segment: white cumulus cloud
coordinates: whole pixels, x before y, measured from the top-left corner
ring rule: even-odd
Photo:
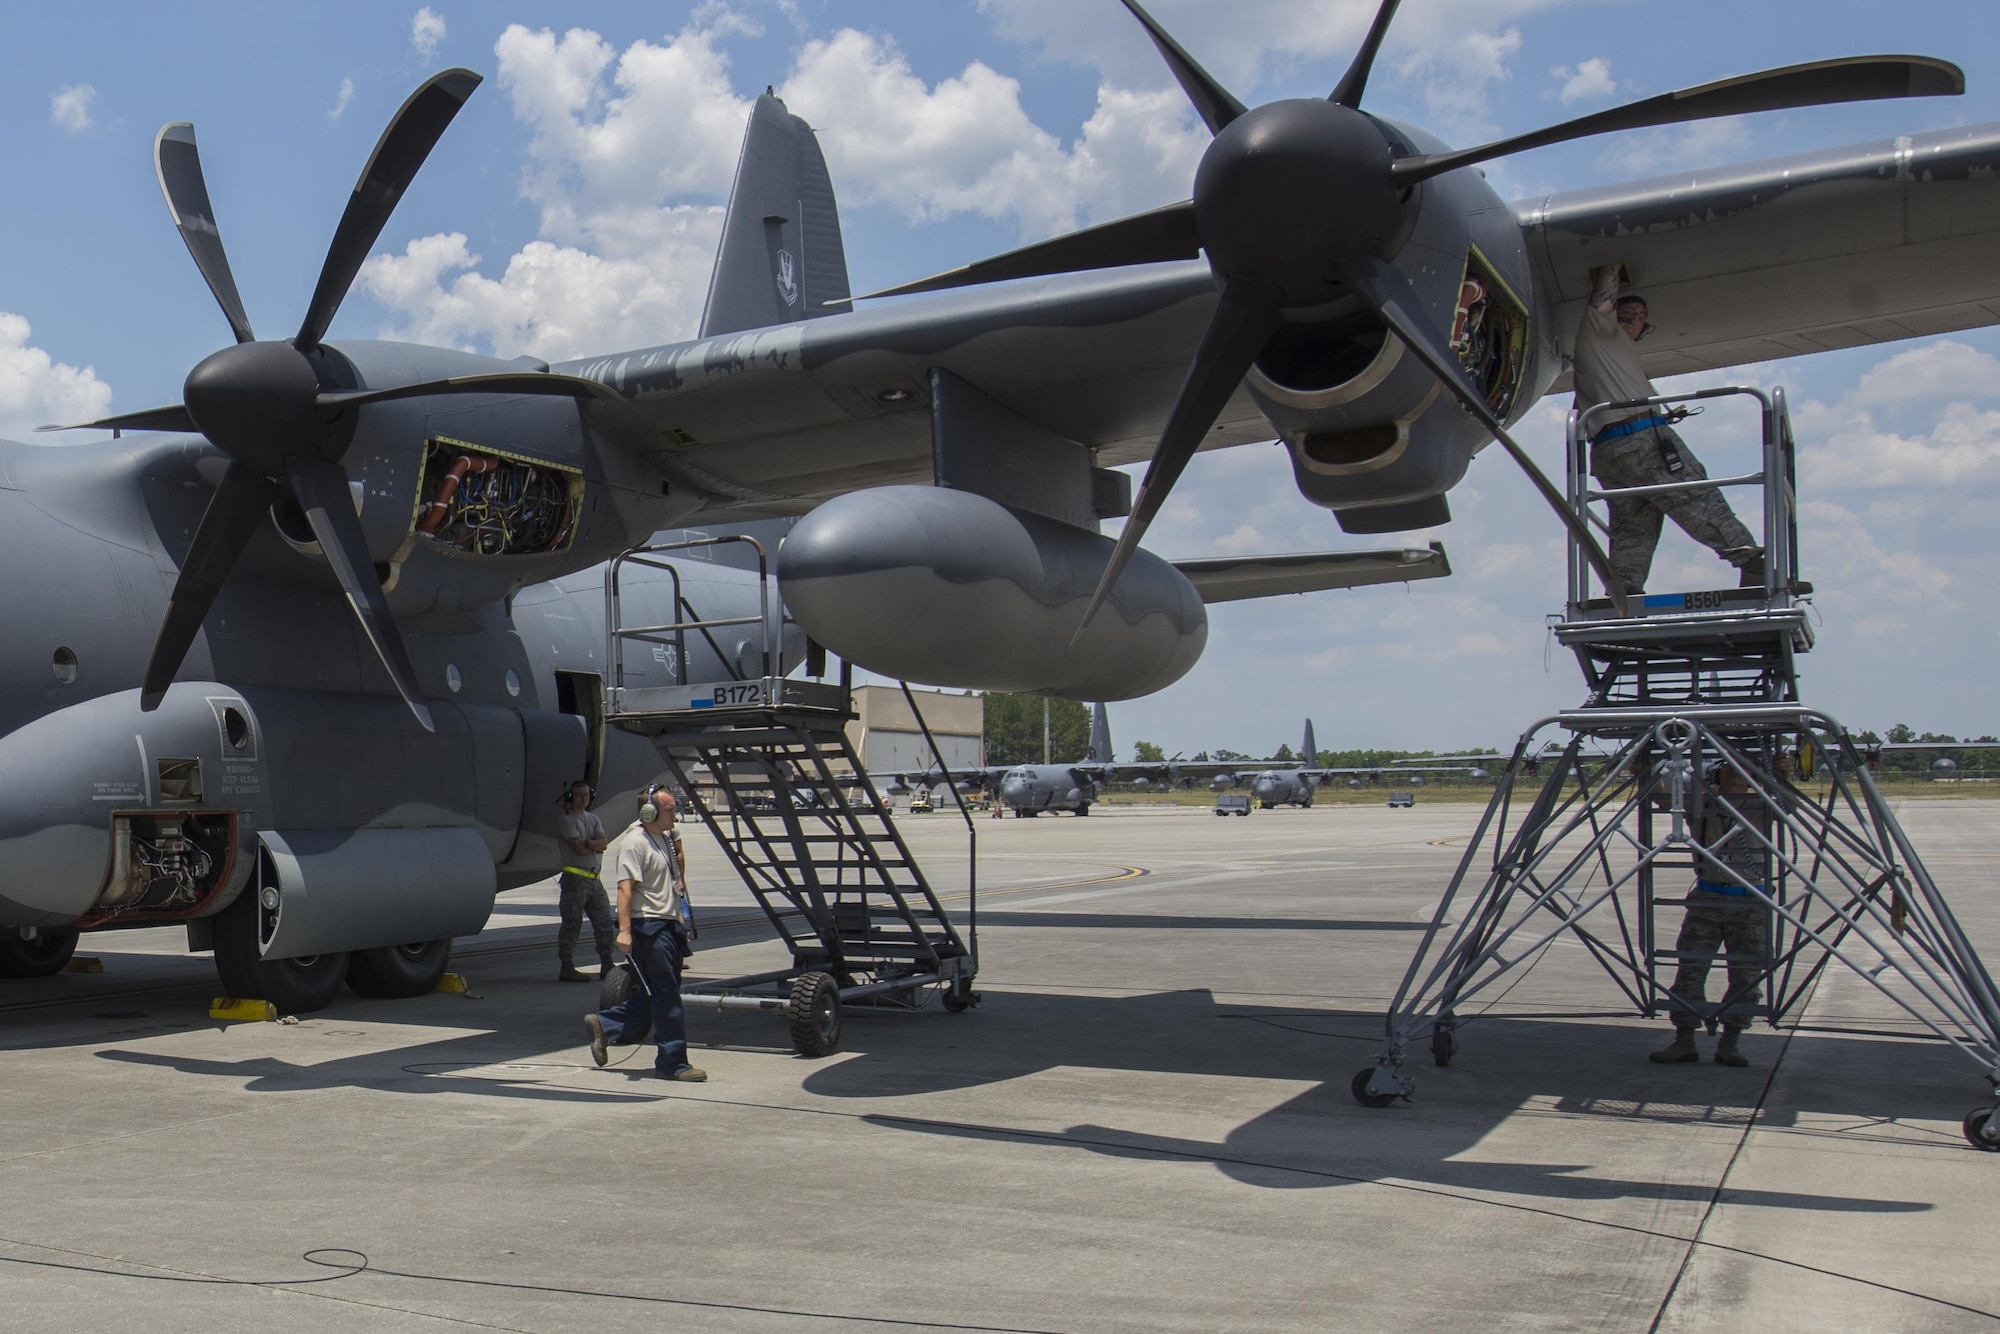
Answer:
[[[447,34],[445,19],[426,5],[417,11],[412,20],[411,40],[413,48],[426,59],[433,57]]]
[[[88,367],[80,368],[56,362],[45,350],[30,345],[31,327],[25,317],[0,311],[0,436],[26,440],[37,425],[102,417],[108,411],[112,390]]]
[[[1557,93],[1558,99],[1566,106],[1583,101],[1595,101],[1609,99],[1617,91],[1617,83],[1611,78],[1609,61],[1599,56],[1580,61],[1575,67],[1559,66],[1552,68],[1551,75],[1562,84]]]
[[[355,86],[352,78],[343,78],[337,93],[335,103],[328,113],[330,120],[338,120],[349,106],[355,93]]]
[[[51,97],[51,118],[56,125],[71,132],[82,132],[93,125],[93,111],[98,99],[97,91],[89,84],[66,85]]]

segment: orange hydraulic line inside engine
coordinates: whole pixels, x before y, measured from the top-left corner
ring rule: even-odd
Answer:
[[[454,462],[439,486],[436,496],[426,504],[416,529],[423,533],[433,533],[443,522],[464,477],[469,473],[481,473],[494,470],[499,466],[499,460],[490,458],[476,458],[462,454]]]

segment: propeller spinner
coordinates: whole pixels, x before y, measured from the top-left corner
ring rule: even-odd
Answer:
[[[1136,0],[1122,1],[1144,28],[1214,137],[1197,168],[1191,200],[1066,235],[872,296],[933,291],[993,281],[1206,255],[1219,283],[1219,298],[1151,459],[1136,501],[1082,621],[1088,625],[1217,417],[1289,310],[1306,310],[1351,293],[1363,303],[1505,449],[1576,538],[1615,601],[1625,594],[1594,534],[1506,430],[1468,378],[1402,273],[1383,257],[1403,220],[1413,185],[1441,173],[1533,148],[1615,131],[1828,103],[1963,93],[1963,72],[1946,61],[1910,56],[1861,57],[1786,67],[1671,93],[1483,146],[1429,155],[1405,156],[1375,119],[1359,110],[1362,94],[1400,0],[1383,0],[1357,54],[1328,100],[1294,99],[1248,108],[1210,76]]]

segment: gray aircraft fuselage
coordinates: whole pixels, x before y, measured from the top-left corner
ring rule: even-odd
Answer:
[[[567,401],[464,398],[371,405],[347,456],[359,515],[438,729],[427,734],[401,703],[315,546],[286,537],[277,520],[261,525],[158,711],[141,712],[137,690],[181,562],[225,461],[205,440],[149,436],[67,447],[0,443],[0,561],[16,573],[4,598],[13,630],[0,654],[0,928],[141,925],[206,916],[225,907],[250,877],[260,832],[474,829],[493,864],[490,883],[501,889],[546,877],[561,866],[554,803],[567,781],[589,773],[610,810],[661,768],[651,744],[609,728],[599,744],[585,720],[607,672],[603,562],[693,507],[600,442]],[[439,439],[575,468],[583,497],[572,543],[547,556],[469,555],[413,540],[418,477],[409,467],[412,450]],[[211,821],[213,870],[199,900],[108,910],[103,900],[121,875],[111,846],[117,820],[160,816]],[[712,644],[698,636],[625,654],[626,685],[671,685],[759,674],[760,641],[734,631]],[[756,574],[698,560],[674,561],[681,596],[705,618],[754,613]],[[490,369],[491,359],[387,344],[340,344],[350,361],[412,376]],[[627,622],[677,621],[671,574],[629,567],[622,580]],[[803,639],[788,626],[785,663],[797,662]]]
[[[1250,781],[1250,792],[1265,809],[1291,804],[1309,808],[1312,804],[1315,784],[1299,770],[1271,769],[1257,773]]]
[[[1089,806],[1098,800],[1098,789],[1092,778],[1067,765],[1052,764],[1048,765],[1020,765],[1006,771],[998,782],[998,800],[1018,815],[1035,816],[1045,811],[1087,814]]]

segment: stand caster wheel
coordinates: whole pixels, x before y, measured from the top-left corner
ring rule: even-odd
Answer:
[[[838,984],[833,977],[823,972],[809,971],[793,979],[789,1010],[790,1029],[794,1048],[803,1056],[815,1059],[830,1055],[839,1049],[842,1021]]]
[[[1997,1108],[1986,1107],[1974,1110],[1966,1115],[1962,1124],[1963,1134],[1973,1147],[1990,1152],[2000,1152],[2000,1128],[1992,1127],[1991,1120]]]
[[[942,991],[940,999],[944,1008],[951,1013],[965,1013],[979,1003],[980,995],[968,986],[962,987],[954,983]]]
[[[1377,1068],[1371,1065],[1358,1071],[1351,1083],[1351,1091],[1356,1100],[1363,1106],[1375,1109],[1387,1108],[1395,1101],[1396,1094],[1377,1094],[1369,1091],[1369,1085]]]
[[[1442,1068],[1448,1067],[1456,1049],[1455,1033],[1451,1028],[1440,1027],[1433,1030],[1431,1038],[1431,1052],[1435,1066]]]

